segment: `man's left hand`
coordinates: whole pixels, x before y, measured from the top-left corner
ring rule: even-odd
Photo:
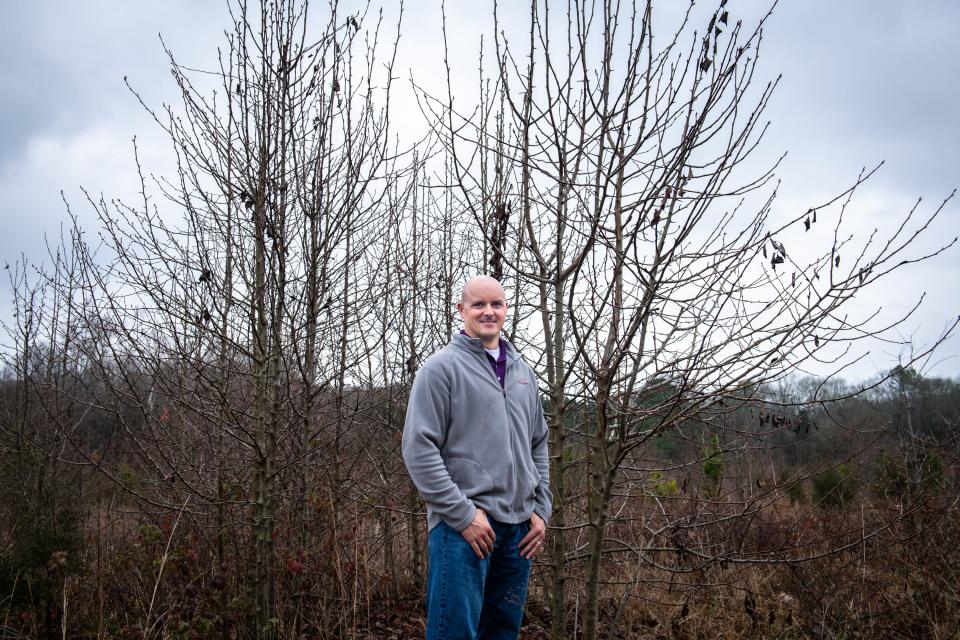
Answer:
[[[530,529],[519,544],[520,553],[525,559],[532,560],[543,548],[545,543],[546,533],[546,526],[544,521],[538,514],[532,513],[530,520]]]

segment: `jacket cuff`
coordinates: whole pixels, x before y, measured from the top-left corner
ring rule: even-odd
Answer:
[[[550,510],[545,509],[540,505],[536,505],[534,508],[534,512],[542,519],[546,526],[549,522]]]
[[[466,516],[458,517],[461,510],[457,508],[457,513],[451,515],[451,519],[446,523],[458,532],[462,531],[470,525],[475,517],[477,508],[470,500],[466,500]]]

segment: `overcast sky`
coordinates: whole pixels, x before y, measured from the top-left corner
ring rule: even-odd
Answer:
[[[758,154],[771,161],[787,150],[788,155],[778,174],[782,182],[775,208],[789,215],[817,204],[853,182],[861,168],[885,161],[885,166],[855,199],[850,216],[854,226],[887,228],[921,196],[925,213],[960,184],[960,121],[957,117],[960,69],[960,4],[954,0],[843,0],[782,0],[766,28],[759,72],[769,79],[784,74],[767,114],[773,126]],[[135,184],[131,139],[137,137],[141,160],[148,172],[170,174],[169,145],[122,83],[125,75],[151,105],[176,101],[176,93],[159,37],[189,66],[212,68],[228,20],[225,2],[188,0],[141,1],[105,0],[0,1],[0,55],[6,62],[0,73],[0,260],[12,264],[22,252],[35,262],[43,259],[45,234],[55,236],[66,215],[61,189],[77,214],[93,229],[80,187],[109,197],[130,195]],[[932,341],[960,312],[960,249],[954,248],[933,263],[909,268],[859,303],[861,310],[881,306],[890,314],[908,307],[924,292],[928,295],[921,311],[902,328],[921,346]],[[428,85],[441,74],[438,0],[407,0],[396,75]],[[475,73],[471,59],[491,22],[485,1],[447,0],[454,62]],[[864,378],[894,365],[899,354],[895,346],[874,344],[869,355],[849,376]],[[952,201],[934,225],[924,247],[953,238],[960,232],[960,202]],[[929,372],[953,377],[960,374],[960,340],[952,339],[929,365]],[[764,2],[729,0],[728,9],[748,22]],[[0,311],[9,310],[10,291],[0,286]]]

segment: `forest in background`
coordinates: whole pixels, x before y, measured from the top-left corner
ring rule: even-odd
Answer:
[[[850,311],[857,292],[883,285],[888,274],[943,252],[915,248],[950,199],[905,211],[895,225],[860,238],[843,225],[870,170],[836,197],[792,215],[775,214],[775,166],[758,172],[747,162],[766,130],[763,111],[777,82],[754,79],[763,24],[743,25],[723,0],[704,14],[690,9],[674,30],[660,30],[651,3],[532,4],[525,24],[504,24],[493,10],[491,34],[474,70],[447,69],[447,92],[437,96],[413,83],[424,124],[421,135],[400,134],[390,112],[401,23],[389,24],[370,7],[357,13],[287,0],[230,4],[231,22],[207,73],[170,62],[181,103],[144,108],[168,136],[178,162],[174,175],[158,176],[136,162],[143,187],[134,202],[86,193],[99,227],[68,226],[42,265],[21,261],[9,270],[16,314],[6,328],[0,417],[0,611],[3,637],[405,638],[421,635],[426,530],[423,507],[403,468],[399,447],[408,390],[420,364],[459,328],[453,307],[468,276],[485,271],[504,282],[512,310],[506,332],[538,374],[549,428],[554,507],[548,547],[534,566],[525,637],[953,637],[960,627],[957,435],[960,383],[922,375],[922,351],[865,385],[799,375],[813,366],[843,371],[868,336],[894,340],[901,322]],[[476,73],[478,103],[455,102],[450,76]]]

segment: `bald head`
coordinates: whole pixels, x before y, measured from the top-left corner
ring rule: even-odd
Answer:
[[[475,295],[482,290],[485,292],[495,290],[499,291],[499,295],[505,300],[505,292],[499,281],[492,277],[487,275],[477,275],[468,280],[462,291],[460,301],[462,305],[471,295]]]

